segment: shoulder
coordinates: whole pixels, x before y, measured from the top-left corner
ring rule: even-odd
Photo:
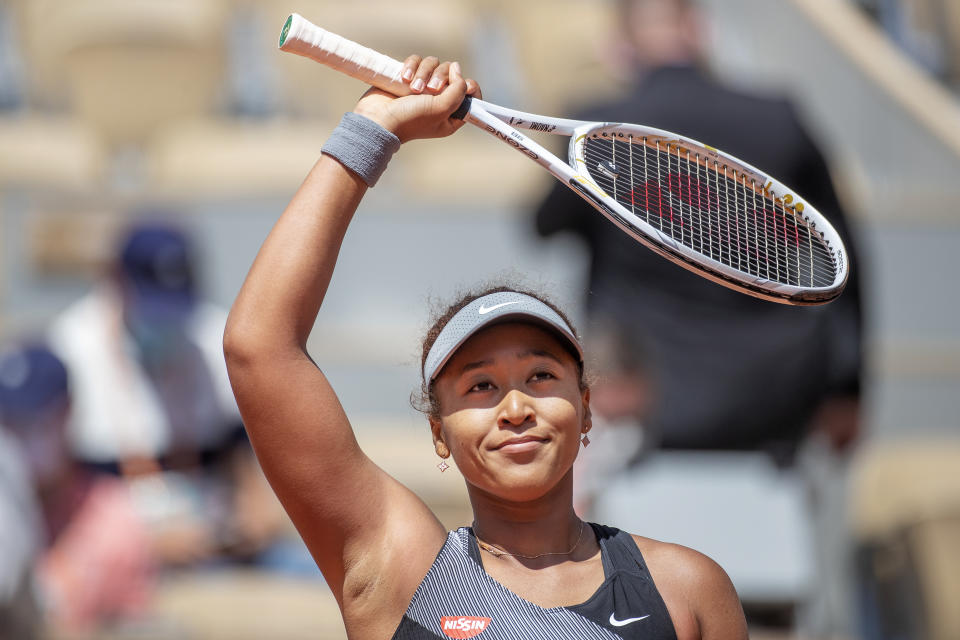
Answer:
[[[53,343],[62,343],[69,345],[74,341],[90,342],[90,334],[106,333],[111,321],[118,317],[119,309],[119,301],[114,293],[108,286],[101,284],[70,304],[51,321],[48,332],[48,339]]]
[[[658,584],[669,585],[697,598],[716,590],[735,593],[729,577],[720,565],[708,556],[696,550],[677,544],[663,542],[631,534]]]
[[[651,575],[673,616],[676,611],[689,612],[699,630],[698,638],[747,638],[746,625],[738,596],[731,580],[722,567],[707,555],[682,545],[663,542],[636,535],[631,536],[644,557]]]

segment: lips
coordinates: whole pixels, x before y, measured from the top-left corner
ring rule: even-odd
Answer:
[[[499,444],[493,449],[509,453],[519,453],[531,451],[542,445],[546,440],[545,438],[529,435],[524,435],[507,439]]]

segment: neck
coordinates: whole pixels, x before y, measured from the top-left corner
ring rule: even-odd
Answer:
[[[555,488],[540,498],[527,502],[512,502],[470,486],[470,496],[474,514],[474,533],[482,542],[518,556],[534,556],[542,554],[554,554],[553,558],[561,558],[573,546],[581,532],[582,522],[573,509],[572,500],[572,472],[567,474]],[[584,529],[579,547],[583,545],[583,539],[592,539]]]

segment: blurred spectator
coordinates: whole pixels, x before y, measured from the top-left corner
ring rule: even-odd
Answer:
[[[40,627],[40,615],[35,596],[32,570],[42,530],[28,472],[22,462],[19,445],[0,425],[0,551],[0,637],[31,639],[38,637]]]
[[[612,431],[584,456],[583,486],[594,493],[580,497],[581,507],[602,500],[607,508],[621,508],[639,492],[623,489],[624,503],[617,502],[610,484],[618,469],[652,449],[680,451],[749,452],[763,465],[791,468],[810,432],[815,430],[836,451],[846,452],[858,438],[862,356],[860,262],[824,158],[787,99],[755,95],[721,84],[704,68],[704,18],[692,0],[619,0],[618,5],[623,57],[628,59],[636,81],[621,100],[588,108],[580,117],[590,121],[633,122],[674,131],[720,148],[770,173],[802,195],[834,224],[845,241],[853,266],[847,289],[839,299],[823,307],[791,307],[755,299],[712,283],[664,259],[634,242],[565,187],[557,184],[536,211],[536,227],[541,236],[569,230],[582,238],[589,248],[588,337],[602,369],[591,395],[594,415],[610,424],[634,426],[627,437]],[[834,593],[842,579],[821,577],[805,616],[818,631],[848,623],[834,621],[844,604]],[[817,557],[806,562],[842,572],[841,525],[820,500],[813,530],[822,529],[819,521],[830,520],[832,529],[817,532]],[[760,538],[751,542],[747,537],[719,541],[708,532],[684,544],[726,544],[731,558],[750,558],[743,548],[755,543],[771,546],[774,555],[790,551],[776,548],[772,530],[750,532]],[[805,528],[803,490],[785,473],[782,494],[772,490],[766,499],[787,506]],[[762,612],[764,619],[779,626],[789,623],[793,608]],[[773,581],[779,568],[744,566],[744,575],[766,574]],[[739,564],[720,554],[719,558],[737,584]],[[746,511],[770,506],[738,499],[733,506]],[[626,483],[644,468],[636,467],[618,476]],[[680,529],[704,529],[691,515]],[[682,512],[656,516],[683,520]],[[730,468],[729,480],[735,484],[738,469]],[[808,481],[807,490],[813,496],[819,487]]]
[[[605,374],[594,395],[594,409],[610,418],[634,417],[643,421],[648,445],[667,449],[766,450],[781,464],[790,464],[815,413],[819,411],[831,442],[840,450],[855,440],[858,428],[857,408],[861,375],[861,328],[859,264],[854,257],[851,279],[839,301],[820,308],[797,308],[764,302],[719,286],[668,262],[637,244],[603,218],[584,210],[588,205],[568,189],[557,184],[536,212],[537,229],[542,236],[569,230],[584,238],[590,250],[589,294],[585,303],[595,334],[602,334],[615,370]],[[675,131],[718,147],[761,168],[797,190],[835,224],[853,255],[852,239],[823,158],[787,100],[749,95],[717,83],[701,66],[703,35],[700,15],[692,2],[683,0],[620,0],[620,21],[639,80],[623,100],[587,109],[586,120],[634,122]]]
[[[87,464],[131,479],[139,510],[150,524],[161,558],[166,562],[190,564],[226,556],[249,559],[268,545],[282,526],[282,511],[263,479],[245,436],[226,373],[220,345],[226,313],[200,299],[192,246],[183,232],[167,224],[145,223],[132,228],[123,240],[108,278],[55,319],[50,330],[51,344],[67,365],[73,385],[73,409],[69,431],[74,452]]]
[[[21,344],[8,349],[0,355],[0,436],[15,441],[31,486],[30,496],[21,496],[19,509],[3,518],[3,538],[20,529],[32,532],[29,542],[41,547],[35,558],[26,545],[4,546],[5,563],[15,558],[29,567],[35,562],[38,589],[48,627],[67,632],[82,632],[143,614],[148,601],[153,570],[148,533],[135,507],[126,483],[116,477],[90,471],[70,458],[66,437],[66,424],[70,408],[67,373],[61,361],[42,344]],[[24,620],[35,619],[36,609],[23,589],[10,617],[0,622],[4,637],[32,637],[38,628],[25,628]],[[4,463],[1,473],[7,478],[16,468],[16,456]],[[42,525],[35,520],[34,494],[42,514]],[[12,454],[12,449],[5,445],[4,454]]]

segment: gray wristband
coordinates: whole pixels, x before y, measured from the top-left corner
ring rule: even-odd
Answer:
[[[348,169],[359,176],[369,187],[373,187],[385,169],[392,155],[399,149],[401,144],[398,137],[375,122],[359,114],[348,112],[342,118],[339,124],[323,146],[321,151],[335,158]]]

